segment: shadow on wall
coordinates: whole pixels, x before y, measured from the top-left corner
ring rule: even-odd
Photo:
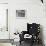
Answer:
[[[43,27],[44,26],[40,25],[40,38],[42,41],[42,45],[45,46],[44,43],[43,31]]]

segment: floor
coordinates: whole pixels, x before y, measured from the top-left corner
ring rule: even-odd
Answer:
[[[12,43],[0,43],[0,46],[17,46],[15,45],[10,44]],[[18,46],[29,46],[31,45],[24,42],[20,45],[17,45]],[[35,46],[43,46],[41,45],[32,45]]]
[[[24,42],[23,41],[21,45],[18,46],[32,46],[30,44]],[[44,46],[41,44],[35,44],[33,46]]]
[[[11,43],[0,43],[0,46],[12,46]]]
[[[0,46],[16,46],[17,45],[18,46],[31,46],[30,44],[32,43],[26,42],[23,41],[22,43],[21,41],[21,45],[20,44],[19,42],[17,42],[13,45],[10,43],[0,43]],[[33,46],[43,46],[40,44],[41,45],[35,44],[37,45],[34,44]]]

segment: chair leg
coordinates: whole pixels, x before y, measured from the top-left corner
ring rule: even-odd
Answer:
[[[20,40],[20,44],[21,46],[21,42]]]

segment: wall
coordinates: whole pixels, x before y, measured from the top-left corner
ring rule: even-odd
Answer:
[[[0,3],[8,3],[8,0],[0,0]]]
[[[18,30],[19,32],[23,30],[27,30],[27,21],[29,23],[33,23],[34,22],[39,23],[43,26],[43,30],[46,30],[45,28],[46,28],[45,24],[46,26],[46,22],[44,21],[46,21],[46,17],[44,11],[44,6],[41,2],[40,0],[11,0],[13,1],[9,1],[9,16],[10,14],[9,19],[9,30],[11,33],[10,32],[11,36],[12,36],[15,31]],[[16,18],[16,10],[20,10],[19,9],[21,10],[22,9],[26,10],[26,18],[23,18],[19,19],[21,18]]]

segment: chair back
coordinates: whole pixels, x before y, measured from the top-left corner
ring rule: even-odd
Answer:
[[[27,23],[27,29],[28,33],[32,35],[32,34],[37,35],[40,31],[40,24],[33,23],[31,24]]]

